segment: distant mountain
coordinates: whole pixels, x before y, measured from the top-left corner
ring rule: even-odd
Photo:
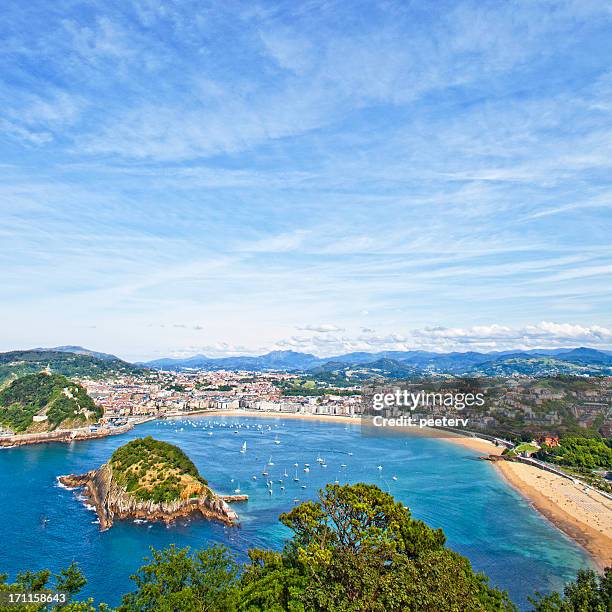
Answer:
[[[47,350],[43,349],[39,350],[34,349],[23,351],[13,351],[0,354],[0,385],[5,381],[29,374],[39,373],[48,367],[52,373],[72,377],[79,377],[88,376],[94,378],[115,374],[131,374],[142,373],[144,369],[116,358],[107,358],[103,359],[86,354]]]
[[[142,364],[151,368],[181,371],[194,369],[211,370],[247,370],[256,371],[279,370],[283,371],[300,370],[306,370],[324,361],[313,355],[291,351],[273,351],[264,355],[258,356],[245,356],[218,358],[210,358],[200,355],[184,359],[159,359]]]
[[[441,373],[459,375],[501,375],[524,374],[532,375],[569,374],[588,374],[593,375],[612,374],[612,356],[606,352],[581,347],[574,349],[560,349],[517,351],[435,353],[426,351],[387,351],[375,353],[365,352],[354,352],[320,359],[313,355],[292,351],[276,351],[255,357],[247,356],[212,358],[200,355],[185,359],[160,359],[143,364],[149,367],[176,371],[199,370],[306,371],[316,375],[329,376],[332,372],[336,376],[357,369],[361,375],[368,371],[394,377],[433,373]]]
[[[565,361],[569,361],[576,364],[595,365],[612,366],[612,355],[593,349],[582,347],[580,347],[558,355],[559,358]]]
[[[79,346],[65,345],[67,346],[62,346],[46,348],[38,348],[32,349],[33,351],[54,352],[63,352],[90,356],[102,360],[119,360],[119,358],[114,355],[90,350]]]

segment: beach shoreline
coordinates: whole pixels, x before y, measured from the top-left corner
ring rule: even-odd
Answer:
[[[584,490],[573,481],[529,465],[508,461],[496,461],[495,465],[506,482],[521,494],[535,509],[555,526],[586,550],[600,572],[606,567],[612,566],[612,502],[592,489]]]

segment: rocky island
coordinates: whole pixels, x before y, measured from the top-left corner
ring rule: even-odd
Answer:
[[[83,488],[88,501],[96,508],[102,530],[110,528],[115,519],[142,519],[169,523],[178,518],[194,514],[199,514],[210,520],[217,520],[229,525],[237,523],[237,514],[228,506],[227,501],[245,501],[248,496],[221,496],[212,491],[193,463],[181,449],[171,444],[148,437],[133,440],[116,450],[106,464],[82,475],[59,476],[60,483],[71,488]]]

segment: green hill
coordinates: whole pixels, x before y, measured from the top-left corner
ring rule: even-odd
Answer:
[[[61,375],[42,373],[26,375],[14,381],[0,392],[0,425],[17,433],[50,431],[59,428],[79,427],[98,420],[102,415],[102,410],[96,406],[83,387]]]
[[[110,460],[114,480],[140,501],[167,502],[201,496],[209,492],[206,480],[201,476],[193,463],[181,449],[171,444],[156,440],[150,437],[133,440],[116,450]]]
[[[117,374],[142,374],[145,370],[117,358],[100,358],[93,355],[49,350],[28,350],[26,351],[14,351],[0,354],[0,383],[28,374],[36,373],[48,367],[54,373],[70,377],[88,377],[97,378]]]

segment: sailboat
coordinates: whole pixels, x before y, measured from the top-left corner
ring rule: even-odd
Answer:
[[[280,441],[277,434],[274,441],[274,443],[278,445],[280,444]]]
[[[245,454],[247,450],[247,442],[245,441],[242,446],[241,450],[239,451],[243,454]]]
[[[270,456],[269,460],[267,465],[269,466],[273,466],[275,464],[272,461],[272,457]]]
[[[239,494],[241,491],[239,483],[237,487],[234,491],[234,493]]]
[[[286,468],[283,473],[283,477],[286,478],[288,477],[288,474]]]
[[[297,470],[296,468],[295,475],[295,476],[293,480],[296,482],[299,482],[299,479]]]

